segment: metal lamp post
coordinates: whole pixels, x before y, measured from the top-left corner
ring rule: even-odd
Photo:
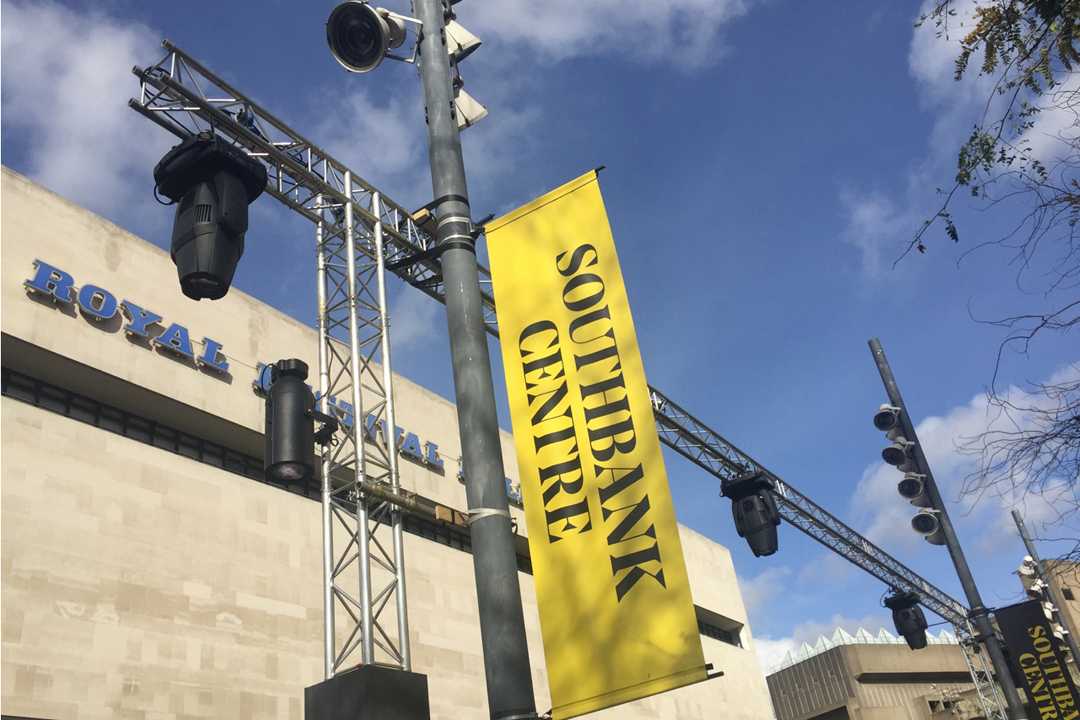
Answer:
[[[982,641],[987,651],[1003,692],[1011,720],[1026,720],[1026,711],[1017,691],[1000,641],[991,622],[989,609],[985,607],[924,453],[880,342],[876,337],[868,342],[891,405],[900,409],[899,416],[904,436],[914,443],[912,450],[918,471],[925,476],[926,492],[937,514],[945,542],[970,608],[969,618],[977,633],[977,639]]]

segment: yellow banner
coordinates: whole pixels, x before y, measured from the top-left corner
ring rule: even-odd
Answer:
[[[504,364],[555,720],[569,718],[706,679],[706,671],[690,589],[648,390],[622,276],[595,171],[589,173],[486,225]]]

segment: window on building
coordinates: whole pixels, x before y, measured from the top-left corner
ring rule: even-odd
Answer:
[[[743,624],[707,609],[694,605],[698,623],[699,632],[702,636],[707,637],[738,647],[742,647],[741,634]]]
[[[1075,601],[1075,597],[1073,592],[1071,588],[1066,587],[1062,587],[1062,594],[1065,600],[1070,601]]]
[[[156,422],[121,410],[8,369],[2,368],[2,394],[126,437],[208,464],[260,481],[264,480],[261,459],[231,451],[219,444],[184,433]]]

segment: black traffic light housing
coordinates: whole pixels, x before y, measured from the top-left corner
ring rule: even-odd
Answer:
[[[325,444],[330,442],[339,425],[337,419],[315,410],[313,393],[306,383],[309,368],[303,361],[296,359],[285,359],[272,364],[270,372],[270,385],[266,395],[266,417],[264,470],[268,483],[306,487],[313,475],[313,456],[315,443]],[[317,432],[314,425],[316,420],[324,424]]]
[[[739,536],[745,538],[755,556],[766,556],[774,554],[778,548],[778,535],[777,528],[781,522],[774,494],[774,482],[761,470],[753,470],[722,482],[721,495],[731,499],[734,522]]]
[[[182,292],[192,299],[219,299],[227,293],[244,246],[244,238],[248,225],[248,205],[262,193],[267,181],[267,172],[263,165],[212,132],[205,131],[187,138],[168,152],[154,168],[156,191],[178,204],[171,239],[171,256],[177,268]]]
[[[927,645],[926,630],[928,626],[925,616],[919,604],[918,596],[913,592],[906,592],[897,590],[885,598],[884,606],[891,610],[896,632],[904,637],[905,641],[912,650],[924,649]]]

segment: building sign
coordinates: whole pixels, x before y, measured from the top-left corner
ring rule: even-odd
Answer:
[[[41,260],[34,260],[35,274],[23,283],[28,293],[73,309],[77,305],[83,317],[105,328],[108,323],[122,321],[125,334],[130,338],[147,341],[154,347],[194,363],[198,367],[223,375],[228,372],[229,364],[220,342],[207,337],[203,337],[201,350],[197,356],[188,328],[177,323],[165,324],[162,316],[127,299],[120,300],[109,290],[90,284],[77,287],[72,275]]]
[[[443,474],[445,470],[445,463],[439,452],[438,445],[432,441],[424,441],[417,434],[399,426],[395,427],[395,438],[399,456],[425,466],[438,473]],[[350,431],[354,423],[354,410],[352,404],[332,394],[328,399],[329,408],[338,418],[345,429]],[[382,441],[385,431],[385,421],[368,414],[365,419],[365,439],[370,442]],[[252,384],[256,393],[264,397],[270,386],[270,364],[259,362],[257,366],[256,378]],[[509,478],[504,478],[509,503],[522,508],[523,501],[520,485]],[[457,475],[458,482],[465,483],[464,470],[460,465]],[[321,398],[320,392],[308,385],[315,397],[317,404]]]
[[[591,172],[486,225],[507,390],[525,501],[525,511],[555,720],[570,718],[697,682],[707,677],[696,617],[648,389],[617,255],[595,173]]]
[[[226,376],[230,367],[221,342],[204,336],[198,353],[187,327],[177,323],[166,323],[161,315],[128,299],[120,299],[113,292],[93,284],[76,285],[74,275],[41,260],[34,260],[34,275],[23,282],[24,287],[31,296],[75,311],[103,329],[110,330],[110,324],[122,325],[128,338],[148,342],[151,346],[189,361],[198,367]],[[424,466],[440,474],[444,473],[444,461],[435,442],[422,440],[417,434],[401,427],[395,427],[395,437],[400,456]],[[346,430],[351,430],[354,420],[352,403],[331,395],[327,402]],[[369,414],[365,419],[365,437],[372,442],[385,434],[384,422]],[[253,386],[258,394],[264,395],[269,386],[269,367],[258,362]],[[507,494],[515,505],[522,505],[520,486],[506,478]],[[317,402],[320,393],[313,391]]]
[[[1017,680],[1022,681],[1031,705],[1039,712],[1038,720],[1080,720],[1080,699],[1062,653],[1051,631],[1050,623],[1043,613],[1042,604],[1039,600],[1032,600],[996,610],[995,615],[1006,644]]]

